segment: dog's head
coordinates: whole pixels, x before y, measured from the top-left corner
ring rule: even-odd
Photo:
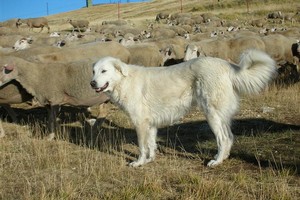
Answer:
[[[111,57],[104,57],[94,64],[93,69],[93,78],[90,84],[91,84],[92,88],[96,90],[96,92],[111,92],[115,87],[115,86],[124,76],[128,76],[128,72],[126,66],[127,65],[119,60],[119,59]]]

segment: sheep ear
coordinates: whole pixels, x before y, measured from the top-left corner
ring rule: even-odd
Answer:
[[[117,62],[114,62],[114,67],[124,76],[128,76],[128,72],[125,66],[125,64],[119,61],[115,61]]]
[[[3,70],[5,74],[8,74],[14,70],[14,65],[12,64],[8,64],[4,65],[4,66]]]

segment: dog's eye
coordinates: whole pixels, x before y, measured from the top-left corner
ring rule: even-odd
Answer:
[[[105,73],[106,71],[107,70],[102,70],[101,73]]]

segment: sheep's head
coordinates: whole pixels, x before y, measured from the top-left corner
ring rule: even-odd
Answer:
[[[33,41],[31,38],[22,38],[18,40],[17,40],[12,48],[17,51],[22,50],[29,48]]]
[[[19,26],[23,25],[22,24],[22,23],[21,19],[18,19],[16,23],[16,27],[19,28]]]

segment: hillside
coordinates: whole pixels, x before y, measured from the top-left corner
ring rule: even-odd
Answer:
[[[288,13],[300,10],[300,3],[292,0],[286,0],[266,1],[254,0],[250,1],[249,8],[249,14],[245,1],[237,0],[223,0],[219,1],[215,0],[208,0],[200,1],[198,0],[182,1],[172,0],[154,0],[154,1],[135,3],[120,4],[118,9],[118,4],[108,4],[98,5],[88,8],[84,8],[74,11],[53,15],[47,17],[52,25],[60,25],[65,24],[68,18],[81,19],[86,19],[90,21],[92,25],[98,25],[104,20],[117,20],[119,15],[119,19],[131,20],[136,23],[146,20],[154,20],[157,13],[162,12],[172,13],[183,12],[201,13],[210,12],[217,15],[224,16],[224,18],[244,20],[248,19],[249,20],[258,18],[266,15],[269,11],[280,10]]]

